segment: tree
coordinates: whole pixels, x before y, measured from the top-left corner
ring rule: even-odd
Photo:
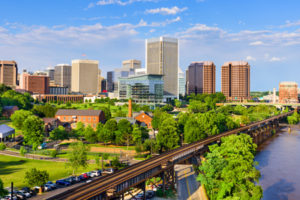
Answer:
[[[154,130],[158,130],[160,126],[160,125],[166,118],[170,118],[173,117],[169,114],[165,112],[160,109],[156,109],[153,114],[153,118],[151,123]]]
[[[105,119],[106,121],[110,119],[111,119],[111,113],[110,108],[106,107],[100,107],[98,108],[104,112]]]
[[[121,142],[126,143],[127,147],[128,150],[128,147],[132,141],[132,127],[130,123],[127,119],[121,119],[117,125],[119,133],[120,139]]]
[[[159,132],[156,138],[157,138],[157,142],[160,147],[160,151],[167,151],[175,148],[178,147],[179,139],[177,124],[177,122],[172,118],[166,118],[162,123],[159,129]]]
[[[117,122],[115,119],[111,119],[107,121],[104,126],[104,132],[103,132],[105,140],[108,142],[110,141],[114,141],[115,139],[115,133],[118,129]]]
[[[27,184],[32,187],[33,186],[42,186],[47,183],[47,182],[49,179],[49,175],[47,171],[45,170],[39,170],[35,168],[33,168],[28,171],[25,172],[25,178],[24,178]]]
[[[3,197],[8,194],[8,191],[4,189],[4,185],[2,180],[1,179],[0,177],[0,197]]]
[[[81,166],[82,167],[84,168],[87,167],[88,164],[87,153],[89,149],[84,143],[80,142],[76,143],[74,143],[70,145],[71,149],[70,157],[69,157],[67,165],[68,164],[73,170],[73,176]]]
[[[26,156],[24,155],[28,152],[27,151],[24,146],[21,146],[20,151],[20,155],[22,156]]]
[[[39,145],[43,142],[44,136],[44,124],[42,120],[36,116],[32,115],[34,116],[30,116],[24,121],[23,128],[24,139],[27,144],[32,145],[32,147],[35,151],[37,149],[38,145]]]
[[[257,185],[260,175],[259,171],[255,168],[256,162],[254,162],[254,157],[257,145],[253,143],[252,139],[249,135],[241,134],[240,136],[232,135],[227,137],[223,137],[221,145],[219,147],[217,144],[209,146],[210,151],[207,155],[206,159],[199,168],[201,172],[198,177],[198,180],[205,185],[206,190],[211,200],[218,199],[252,199],[254,200],[262,198],[262,191],[261,186]]]
[[[181,101],[177,99],[175,99],[175,106],[178,108],[180,108],[182,105]]]
[[[51,104],[46,104],[44,105],[34,105],[34,108],[33,106],[32,112],[42,118],[45,117],[51,118],[55,116],[57,109],[58,108],[54,108],[56,107],[49,105]]]
[[[24,122],[28,117],[33,115],[33,113],[29,111],[23,110],[18,110],[16,111],[15,111],[13,115],[11,117],[12,123],[16,128],[21,130],[23,128],[23,124]]]
[[[77,122],[75,130],[77,136],[82,137],[84,136],[85,131],[85,127],[83,123],[81,122]]]
[[[97,134],[94,130],[90,125],[88,125],[85,130],[84,133],[85,138],[88,142],[92,143],[96,143],[98,141]]]
[[[168,112],[173,110],[173,106],[171,104],[167,104],[161,108],[162,110],[163,111],[164,111]]]
[[[68,133],[63,126],[58,126],[58,127],[51,131],[50,134],[50,138],[52,141],[56,141],[61,140],[69,139],[69,135]]]
[[[136,124],[133,126],[132,135],[132,139],[135,144],[140,144],[145,140],[149,138],[148,129],[144,128],[146,127],[141,127]]]
[[[291,124],[298,124],[299,123],[300,115],[296,112],[295,111],[292,115],[287,117],[288,123]]]

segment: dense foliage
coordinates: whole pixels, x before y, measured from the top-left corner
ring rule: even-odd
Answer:
[[[260,176],[260,172],[254,167],[257,163],[253,161],[257,145],[253,143],[251,136],[244,134],[238,135],[240,136],[234,135],[222,138],[222,142],[219,147],[217,144],[209,146],[210,152],[207,154],[206,159],[199,168],[201,173],[199,174],[198,179],[205,187],[209,197],[211,200],[218,199],[249,199],[257,200],[262,198],[262,188],[256,184]]]
[[[57,113],[57,108],[53,106],[49,105],[51,104],[46,104],[44,105],[34,105],[33,109],[32,110],[33,113],[38,116],[42,118],[45,117],[46,117],[50,118],[55,117],[56,111]]]
[[[70,157],[69,157],[67,165],[68,164],[73,170],[73,174],[75,174],[80,167],[85,168],[88,164],[87,153],[89,149],[84,143],[80,142],[76,143],[74,143],[70,145],[71,149]]]
[[[8,191],[4,189],[4,185],[2,180],[0,177],[0,197],[2,197],[8,194]]]
[[[22,130],[23,130],[24,139],[26,143],[26,144],[31,145],[33,150],[36,150],[39,145],[43,142],[44,136],[44,124],[42,120],[38,117],[34,115],[32,115],[28,117],[27,118],[24,122]]]
[[[300,120],[300,116],[298,112],[294,112],[293,115],[287,117],[287,120],[289,124],[298,124]]]
[[[22,94],[13,90],[9,87],[6,86],[2,84],[0,86],[0,95],[1,105],[4,106],[17,106],[21,109],[30,110],[32,107],[33,98],[29,95],[31,94],[27,93]]]
[[[32,187],[33,186],[41,186],[45,184],[49,179],[49,175],[47,171],[43,170],[39,170],[35,168],[33,168],[31,169],[25,173],[25,180],[28,185]]]

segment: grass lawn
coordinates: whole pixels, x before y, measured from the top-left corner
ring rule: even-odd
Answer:
[[[27,185],[24,182],[24,177],[27,170],[31,168],[35,168],[48,171],[51,181],[66,177],[72,174],[72,168],[66,168],[65,163],[57,162],[46,161],[34,160],[24,158],[20,158],[8,156],[0,155],[0,178],[3,180],[5,188],[6,187],[10,186],[10,182],[14,182],[15,187],[22,187]],[[97,167],[95,164],[91,164],[85,169],[80,169],[79,173],[93,170]]]
[[[111,145],[107,144],[109,145],[99,144],[88,144],[88,146],[93,147],[98,147],[109,148],[113,148],[127,150],[127,146],[123,146]],[[134,146],[128,146],[128,150],[135,150],[136,147]]]

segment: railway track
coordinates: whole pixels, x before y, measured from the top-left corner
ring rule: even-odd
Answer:
[[[125,168],[110,175],[105,176],[95,180],[92,182],[66,191],[60,194],[47,199],[52,200],[60,200],[83,199],[88,199],[98,195],[119,184],[134,177],[147,171],[163,164],[171,160],[175,156],[183,152],[195,149],[197,147],[210,144],[219,140],[223,137],[242,132],[277,119],[285,117],[293,113],[293,111],[276,116],[257,122],[255,122],[246,126],[242,127],[232,130],[213,136],[211,136],[203,140],[192,143],[178,148],[164,153],[133,165]]]

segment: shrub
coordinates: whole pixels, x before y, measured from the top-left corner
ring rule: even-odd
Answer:
[[[25,146],[21,146],[20,151],[20,155],[22,156],[26,156],[24,155],[28,152],[27,151],[24,147]]]
[[[51,150],[51,156],[52,158],[56,158],[58,154],[57,150],[53,150],[52,152]]]
[[[0,150],[2,151],[6,149],[6,145],[2,142],[1,144],[0,142]]]

